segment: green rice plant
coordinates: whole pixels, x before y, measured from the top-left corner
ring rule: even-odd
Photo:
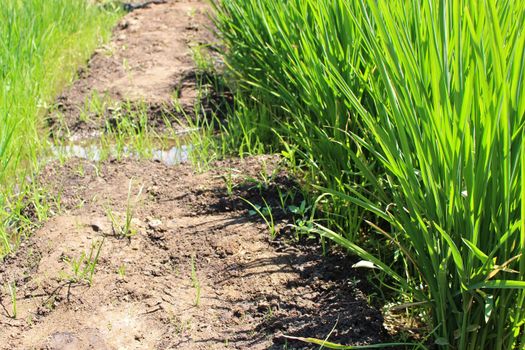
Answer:
[[[318,228],[319,233],[332,239],[379,266],[397,281],[403,290],[427,308],[431,327],[436,328],[435,345],[448,349],[522,349],[525,345],[525,176],[525,145],[523,141],[525,118],[524,82],[525,62],[525,36],[520,24],[525,22],[525,3],[517,1],[446,1],[429,0],[408,5],[402,1],[375,1],[361,0],[363,47],[377,66],[377,76],[370,80],[370,91],[375,101],[375,109],[367,109],[338,72],[332,69],[334,80],[360,115],[371,136],[369,140],[352,134],[355,142],[370,152],[386,170],[386,177],[378,178],[367,166],[367,161],[355,152],[353,158],[377,195],[373,197],[350,187],[351,196],[330,189],[326,191],[346,201],[363,207],[391,225],[391,230],[372,225],[396,244],[402,252],[408,268],[403,276],[341,236],[325,228]]]
[[[64,85],[74,78],[78,66],[84,63],[97,45],[110,35],[111,29],[119,16],[118,12],[105,10],[88,1],[82,0],[63,1],[59,0],[5,0],[0,9],[0,201],[0,258],[13,249],[9,241],[10,231],[8,224],[13,221],[13,213],[20,211],[11,206],[31,190],[26,187],[38,168],[37,164],[43,148],[46,144],[46,134],[43,116],[47,108]]]
[[[216,5],[218,30],[227,47],[225,56],[230,75],[244,105],[256,112],[238,113],[230,119],[229,136],[239,137],[238,129],[248,130],[250,137],[241,136],[240,140],[262,140],[263,144],[283,149],[304,170],[307,185],[315,194],[325,192],[333,196],[316,212],[328,216],[330,227],[317,226],[314,230],[377,265],[397,283],[399,293],[420,306],[438,347],[454,349],[517,349],[525,347],[525,260],[522,256],[525,246],[524,161],[523,137],[525,108],[523,95],[525,36],[521,27],[525,19],[525,3],[515,0],[452,1],[428,0],[416,2],[376,0],[331,1],[325,0],[219,0]],[[403,258],[399,266],[373,242],[379,240],[368,227],[384,236],[383,241],[393,245]],[[363,249],[356,242],[366,243],[374,255]]]

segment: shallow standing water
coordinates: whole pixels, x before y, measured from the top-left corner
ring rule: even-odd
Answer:
[[[149,159],[157,161],[169,166],[180,164],[189,160],[189,153],[191,149],[191,145],[182,144],[182,146],[173,141],[164,147],[158,146],[144,150],[138,150],[128,146],[119,147],[116,143],[109,146],[103,146],[96,142],[86,143],[73,143],[65,145],[54,145],[51,147],[52,159],[70,158],[75,157],[97,162],[107,158],[114,158]]]

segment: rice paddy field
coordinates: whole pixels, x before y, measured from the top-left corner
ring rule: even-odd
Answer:
[[[0,256],[11,250],[10,234],[11,221],[21,220],[22,216],[16,215],[23,205],[18,201],[25,196],[31,196],[30,181],[38,167],[39,156],[47,141],[44,118],[46,109],[50,106],[61,89],[74,78],[78,66],[84,63],[98,45],[108,37],[117,17],[116,13],[105,12],[83,1],[74,0],[66,2],[56,0],[46,1],[41,0],[27,1],[8,0],[4,3],[0,12],[0,110],[0,218]]]
[[[276,1],[225,1],[219,1],[217,24],[227,47],[226,59],[249,113],[240,112],[235,123],[245,124],[244,130],[255,130],[251,139],[283,150],[319,196],[315,203],[329,218],[304,229],[341,245],[380,269],[408,309],[418,308],[439,347],[463,349],[511,349],[524,347],[524,278],[523,185],[524,61],[525,37],[523,31],[525,5],[516,1]],[[241,145],[250,135],[236,135]]]
[[[64,348],[69,341],[78,348],[283,349],[525,349],[525,2],[514,0],[389,0],[261,0],[161,1],[134,8],[116,2],[9,0],[0,10],[0,253],[3,258],[0,301],[6,313],[0,319],[0,335],[5,331],[8,348]],[[35,270],[50,279],[37,280]],[[91,247],[77,259],[72,255]],[[63,327],[71,319],[79,325]]]

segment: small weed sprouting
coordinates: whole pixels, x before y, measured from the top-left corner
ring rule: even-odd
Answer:
[[[273,171],[269,172],[267,163],[264,159],[262,162],[262,169],[263,170],[259,171],[258,177],[245,176],[245,183],[253,184],[249,189],[257,189],[261,194],[266,191],[271,187],[274,180],[281,169],[280,167],[276,167]]]
[[[194,306],[198,307],[200,306],[201,290],[201,285],[197,275],[195,260],[195,255],[192,255],[191,260],[191,277],[192,285],[195,290],[195,293]]]
[[[117,270],[117,274],[118,274],[120,278],[124,278],[126,274],[126,266],[127,265],[123,264],[119,266]]]
[[[191,47],[192,56],[198,70],[204,72],[212,71],[214,69],[212,60],[208,51],[208,45],[197,44],[193,44]]]
[[[265,205],[264,207],[253,203],[244,198],[240,198],[254,209],[249,211],[250,216],[258,214],[262,218],[266,224],[269,230],[270,235],[273,239],[277,236],[277,232],[271,206],[267,202],[263,197],[262,199]]]
[[[107,207],[106,210],[106,214],[112,225],[113,232],[116,237],[121,238],[127,238],[129,239],[136,234],[136,230],[132,226],[132,222],[134,214],[135,207],[139,200],[143,190],[144,185],[141,186],[133,201],[131,197],[132,185],[133,180],[130,180],[128,188],[126,210],[123,221],[121,221],[111,208]]]
[[[288,206],[288,211],[289,211],[293,214],[299,218],[295,220],[296,225],[301,226],[303,226],[309,221],[308,214],[312,207],[311,206],[307,206],[307,204],[306,200],[302,200],[299,206],[291,205]]]
[[[227,190],[227,194],[230,199],[233,195],[234,182],[233,181],[233,176],[231,172],[228,172],[223,178],[225,182]]]
[[[83,251],[80,256],[76,258],[64,258],[63,261],[67,263],[71,271],[64,273],[63,279],[70,284],[75,283],[82,283],[84,282],[91,286],[93,282],[94,273],[98,263],[105,237],[101,240],[92,244],[88,255]]]
[[[237,185],[235,181],[235,179],[240,176],[239,175],[240,171],[236,169],[232,168],[227,168],[229,169],[225,169],[225,173],[219,177],[224,181],[226,188],[227,194],[230,199],[233,197],[233,192],[235,188]]]
[[[168,311],[168,318],[170,323],[174,328],[175,333],[179,335],[183,334],[183,333],[192,328],[192,320],[190,319],[184,319],[170,311],[169,313]]]
[[[12,281],[14,282],[6,283],[8,284],[4,287],[6,288],[10,298],[11,304],[11,315],[9,315],[11,318],[16,319],[17,317],[17,302],[16,295],[17,291],[16,282]],[[7,314],[8,313],[6,309],[4,308]]]

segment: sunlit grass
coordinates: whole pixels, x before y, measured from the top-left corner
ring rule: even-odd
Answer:
[[[78,66],[84,63],[96,46],[109,36],[112,27],[118,17],[117,12],[108,12],[83,0],[71,0],[67,1],[55,0],[8,0],[3,2],[0,11],[0,198],[0,252],[1,257],[12,248],[8,236],[13,226],[12,213],[18,211],[14,207],[24,193],[28,179],[32,178],[36,170],[41,149],[47,137],[43,120],[44,112],[55,96],[74,76]]]
[[[327,192],[321,203],[329,219],[314,230],[379,266],[394,282],[400,300],[415,301],[408,308],[420,307],[420,314],[437,346],[452,349],[516,349],[525,347],[525,257],[525,213],[524,192],[525,153],[523,141],[525,110],[524,93],[525,3],[516,0],[450,1],[427,0],[421,2],[358,0],[351,1],[297,0],[219,0],[217,7],[219,32],[226,46],[225,55],[229,74],[241,100],[227,130],[237,142],[228,141],[234,148],[251,139],[283,152],[304,174],[317,193]]]

